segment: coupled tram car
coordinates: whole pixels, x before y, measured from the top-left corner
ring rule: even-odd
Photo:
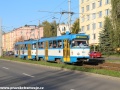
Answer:
[[[19,57],[23,59],[34,59],[32,60],[38,59],[42,59],[46,61],[54,61],[68,63],[80,63],[86,61],[90,60],[89,59],[90,47],[88,46],[89,36],[83,33],[76,34],[72,34],[66,33],[66,35],[59,36],[55,37],[46,38],[42,38],[38,40],[30,40],[22,42],[19,42],[15,43],[15,57]]]

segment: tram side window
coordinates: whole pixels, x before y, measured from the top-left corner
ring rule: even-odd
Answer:
[[[18,45],[15,45],[15,50],[18,50]]]
[[[22,49],[25,49],[25,44],[23,44],[22,47]]]
[[[40,42],[40,48],[44,48],[44,42]]]
[[[53,44],[52,41],[49,41],[49,48],[53,48]]]
[[[35,43],[33,44],[32,45],[32,49],[36,49],[36,43]]]
[[[23,48],[23,45],[20,45],[20,50],[24,49]]]
[[[58,45],[57,46],[58,48],[62,48],[62,40],[58,40]]]
[[[24,54],[25,45],[23,43],[21,49],[22,47],[22,54]]]
[[[53,43],[53,48],[57,48],[57,41],[54,40]]]
[[[18,50],[20,50],[20,45],[18,45]]]
[[[38,44],[38,48],[40,48],[40,41]]]
[[[19,49],[21,50],[21,45],[19,45]]]
[[[25,43],[25,49],[27,49],[27,45]]]

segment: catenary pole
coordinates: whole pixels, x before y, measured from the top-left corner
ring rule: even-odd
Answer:
[[[39,59],[38,55],[39,43],[38,42],[40,38],[40,22],[39,20],[38,31],[38,36],[36,48],[36,56],[37,62]]]
[[[70,32],[72,31],[70,30],[71,24],[71,0],[68,0],[68,8],[69,6],[68,11],[69,9],[68,13],[69,11],[68,16],[68,22],[69,26],[68,24]]]
[[[0,18],[0,58],[2,55],[2,20]]]

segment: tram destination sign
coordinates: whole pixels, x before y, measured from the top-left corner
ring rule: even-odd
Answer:
[[[88,36],[78,36],[77,34],[76,38],[83,39],[88,39]]]

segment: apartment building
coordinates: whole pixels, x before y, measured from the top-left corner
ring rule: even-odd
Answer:
[[[26,26],[21,26],[23,27],[16,28],[10,32],[6,33],[2,35],[2,47],[3,51],[13,51],[14,49],[14,44],[15,42],[27,40],[32,39],[37,39],[43,37],[43,27],[39,27],[35,25],[24,25]]]
[[[90,37],[89,45],[90,43],[90,45],[94,45],[99,44],[99,33],[103,30],[104,22],[105,19],[103,19],[107,16],[110,16],[110,12],[112,7],[111,8],[111,4],[110,0],[79,0],[80,10],[79,8],[80,12],[79,10],[80,14],[79,16],[80,18],[80,25],[81,31],[82,31],[89,35]]]

